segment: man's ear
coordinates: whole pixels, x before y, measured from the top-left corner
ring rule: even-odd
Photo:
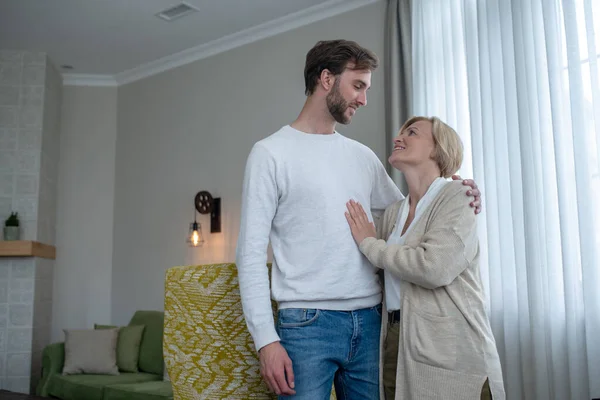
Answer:
[[[323,69],[320,75],[319,83],[323,88],[325,91],[329,91],[333,86],[335,82],[336,77],[327,69]]]

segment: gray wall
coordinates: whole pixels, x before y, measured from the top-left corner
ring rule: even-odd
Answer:
[[[318,40],[343,38],[355,40],[383,57],[385,2],[378,3],[199,61],[119,88],[117,129],[112,286],[112,323],[125,324],[136,309],[163,309],[164,270],[174,265],[234,261],[243,173],[247,156],[252,144],[295,119],[304,101],[303,70],[305,54]],[[383,73],[381,69],[374,74],[367,107],[359,111],[350,126],[339,128],[342,133],[369,146],[385,160],[385,139]],[[200,218],[207,243],[202,248],[188,249],[185,242],[188,225],[193,217],[193,197],[198,190],[209,190],[214,196],[222,198],[222,234],[210,234],[207,215]]]
[[[117,100],[117,88],[105,88],[65,86],[63,91],[62,126],[60,149],[57,219],[57,254],[54,289],[54,301],[52,339],[57,342],[64,339],[63,328],[92,328],[94,323],[110,323],[110,316],[113,231],[113,217]]]

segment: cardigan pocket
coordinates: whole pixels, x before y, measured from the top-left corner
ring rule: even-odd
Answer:
[[[413,307],[412,314],[409,318],[408,325],[408,333],[407,342],[411,357],[415,361],[432,366],[451,370],[455,368],[457,359],[457,347],[456,318],[449,316],[437,316],[425,313],[417,310]]]

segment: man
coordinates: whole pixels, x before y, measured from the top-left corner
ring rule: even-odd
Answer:
[[[344,215],[347,199],[354,199],[369,209],[370,218],[379,218],[385,208],[403,197],[377,157],[369,148],[336,132],[336,123],[349,124],[358,109],[368,103],[366,95],[371,83],[371,75],[379,63],[373,53],[350,40],[320,41],[307,53],[304,73],[307,99],[301,113],[294,122],[255,144],[248,158],[244,181],[241,222],[237,248],[237,260],[240,288],[245,318],[259,354],[262,375],[270,389],[279,395],[302,399],[328,399],[333,381],[338,399],[379,399],[379,344],[382,292],[376,269],[363,257],[354,242]],[[269,238],[274,252],[271,285],[272,294],[279,306],[277,328],[273,320],[268,272],[266,265]],[[465,181],[472,189],[472,196],[480,195],[473,181]],[[476,211],[480,202],[477,196],[472,204]]]

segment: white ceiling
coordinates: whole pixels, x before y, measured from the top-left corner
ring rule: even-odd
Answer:
[[[68,64],[75,68],[68,73],[116,76],[152,65],[156,71],[168,69],[168,65],[157,66],[163,61],[187,57],[189,63],[198,51],[214,53],[264,37],[297,27],[301,23],[308,23],[373,2],[378,0],[186,0],[200,11],[168,23],[154,15],[168,7],[178,4],[180,0],[0,0],[0,49],[45,51],[57,66]]]

